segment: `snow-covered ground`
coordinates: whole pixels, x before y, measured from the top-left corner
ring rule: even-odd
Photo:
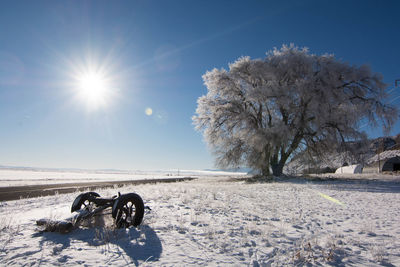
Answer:
[[[159,266],[197,266],[201,265],[222,266],[289,266],[305,264],[343,266],[400,266],[400,177],[377,181],[369,179],[314,181],[298,179],[282,180],[271,183],[251,183],[220,177],[209,177],[203,179],[169,184],[151,184],[97,191],[103,196],[112,196],[118,189],[121,193],[134,192],[139,193],[152,210],[146,214],[140,228],[120,229],[116,230],[111,227],[110,214],[98,219],[96,226],[79,228],[67,234],[42,232],[35,225],[35,220],[45,217],[59,219],[68,217],[71,203],[78,193],[19,200],[0,203],[0,266],[18,265],[37,266],[65,265],[70,266],[124,266],[128,265]]]
[[[149,171],[128,171],[112,170],[108,171],[102,170],[65,170],[29,168],[24,169],[10,168],[0,168],[0,186],[17,186],[28,185],[49,184],[72,183],[94,182],[113,181],[138,180],[145,179],[160,179],[177,178],[185,176],[198,177],[216,176],[220,175],[243,176],[247,173],[239,172],[213,171],[195,170],[171,170]]]

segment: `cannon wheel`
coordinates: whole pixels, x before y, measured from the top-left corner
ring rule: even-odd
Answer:
[[[91,203],[94,203],[91,201],[93,198],[100,197],[100,196],[98,193],[94,192],[85,192],[87,193],[83,193],[77,196],[73,203],[71,208],[71,212],[77,211],[83,209],[89,209]]]
[[[131,225],[136,227],[141,224],[144,214],[144,204],[142,198],[138,194],[132,193],[122,195],[116,199],[112,209],[112,216],[115,220],[116,227],[121,228],[125,227],[126,228]]]

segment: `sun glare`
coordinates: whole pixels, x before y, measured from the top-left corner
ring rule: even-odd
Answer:
[[[80,74],[77,78],[78,85],[77,86],[78,93],[81,99],[87,103],[88,107],[92,109],[96,109],[107,104],[107,102],[110,96],[111,90],[110,85],[105,75],[98,72],[92,71],[88,71],[88,72]]]
[[[89,73],[82,76],[80,80],[80,90],[81,88],[83,94],[89,99],[97,100],[100,98],[102,98],[106,91],[105,81],[104,80],[99,74],[95,73]]]
[[[87,112],[105,111],[106,109],[110,111],[121,97],[123,87],[125,78],[118,69],[121,67],[119,61],[110,53],[105,57],[101,54],[95,51],[89,51],[87,54],[76,57],[66,58],[65,62],[67,66],[66,71],[67,80],[66,85],[70,91],[71,95],[71,100],[73,104],[80,108],[84,108]]]

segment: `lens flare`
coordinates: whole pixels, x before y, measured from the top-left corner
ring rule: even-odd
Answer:
[[[150,108],[146,108],[145,111],[145,113],[147,116],[151,116],[153,114],[153,110]]]
[[[344,206],[344,203],[343,203],[336,199],[325,194],[319,192],[318,194],[322,197],[335,203],[340,205]]]

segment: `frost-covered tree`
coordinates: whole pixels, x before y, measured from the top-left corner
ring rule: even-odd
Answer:
[[[229,66],[229,71],[224,69],[208,71],[203,77],[208,93],[198,99],[198,106],[193,121],[197,130],[201,131],[216,157],[216,164],[221,167],[247,166],[257,170],[267,177],[272,169],[273,175],[281,175],[284,165],[295,151],[314,148],[320,149],[325,146],[331,147],[349,140],[355,140],[365,137],[360,126],[361,121],[376,126],[381,122],[385,129],[390,129],[397,117],[397,109],[383,103],[387,96],[385,92],[386,87],[380,75],[372,72],[368,66],[353,66],[338,60],[332,55],[320,55],[310,54],[307,48],[299,48],[292,45],[268,52],[265,59],[252,59],[243,56]]]

